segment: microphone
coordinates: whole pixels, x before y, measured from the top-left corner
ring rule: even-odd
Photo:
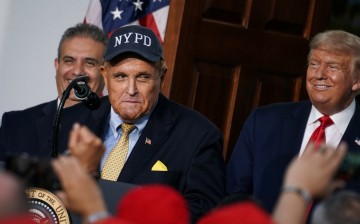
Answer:
[[[58,139],[60,120],[65,101],[70,96],[70,92],[74,87],[74,93],[76,97],[84,103],[87,108],[94,110],[99,108],[101,102],[99,98],[91,89],[87,84],[90,78],[85,75],[81,75],[72,80],[64,92],[56,112],[53,126],[54,132],[53,131],[52,151],[51,155],[54,159],[59,155],[58,143]]]
[[[85,100],[86,98],[89,94],[91,90],[89,86],[84,82],[83,83],[77,82],[79,83],[75,83],[74,88],[75,92],[74,92],[76,97],[80,100]]]
[[[73,87],[75,96],[85,104],[85,106],[92,110],[94,110],[98,109],[100,105],[100,101],[99,97],[95,94],[87,84],[88,80],[89,82],[89,77],[84,75],[82,75],[71,81],[74,82],[75,82]]]

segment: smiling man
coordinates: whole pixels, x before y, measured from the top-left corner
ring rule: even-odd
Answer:
[[[342,31],[333,30],[317,34],[310,43],[310,51],[308,57],[308,65],[306,81],[306,86],[310,101],[283,103],[261,107],[252,112],[244,125],[227,167],[227,193],[239,192],[249,194],[260,200],[268,211],[272,210],[281,188],[284,171],[292,158],[302,154],[309,141],[324,142],[329,146],[336,148],[341,141],[347,142],[350,151],[360,150],[359,140],[360,136],[360,109],[355,100],[360,88],[360,38],[352,34]],[[349,181],[346,186],[360,191],[359,183]]]
[[[104,87],[104,83],[101,75],[100,74],[100,67],[104,60],[103,58],[105,51],[106,38],[101,30],[95,26],[88,24],[80,24],[74,28],[67,30],[60,41],[58,51],[58,57],[55,59],[56,81],[58,93],[58,98],[60,99],[71,81],[80,75],[85,75],[89,77],[88,85],[97,95],[101,95]],[[75,96],[73,89],[70,95],[66,101],[64,107],[73,106],[81,101]]]
[[[55,60],[55,67],[56,73],[55,77],[56,81],[58,96],[54,100],[20,111],[13,111],[4,113],[0,130],[0,160],[5,160],[7,156],[20,154],[25,152],[33,156],[44,157],[50,157],[52,149],[52,139],[54,119],[57,109],[59,103],[64,91],[72,80],[80,75],[85,75],[89,77],[89,85],[94,92],[100,95],[103,91],[104,83],[100,71],[100,66],[104,60],[105,46],[107,42],[107,38],[103,31],[94,25],[86,24],[78,24],[67,29],[62,36],[58,48],[58,54]],[[73,90],[65,103],[60,125],[59,140],[59,152],[66,151],[69,132],[74,122],[84,123],[91,111],[84,106],[75,95]]]

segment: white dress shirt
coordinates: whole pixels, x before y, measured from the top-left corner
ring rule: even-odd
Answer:
[[[354,99],[351,104],[347,108],[340,112],[336,114],[330,116],[334,124],[330,126],[325,129],[326,145],[336,148],[340,142],[341,139],[346,130],[347,127],[355,111],[356,104]],[[312,106],[307,123],[302,143],[300,150],[299,156],[301,156],[305,149],[309,141],[311,136],[314,131],[320,124],[319,118],[323,116],[314,106]]]

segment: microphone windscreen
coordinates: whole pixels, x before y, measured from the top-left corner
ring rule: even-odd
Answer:
[[[77,98],[81,100],[83,100],[87,98],[89,94],[89,93],[91,90],[89,86],[85,83],[76,83],[74,86],[74,91],[75,89],[74,93]]]

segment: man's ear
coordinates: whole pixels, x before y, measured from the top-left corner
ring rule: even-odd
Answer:
[[[164,76],[165,78],[164,74],[161,76],[160,89],[163,89],[164,83]]]
[[[161,86],[163,86],[164,81],[166,73],[167,73],[167,68],[162,70],[164,71],[163,72],[160,78],[161,80]]]
[[[352,89],[354,92],[359,92],[360,90],[360,79],[356,79],[358,80],[355,80],[353,84]]]
[[[59,66],[58,62],[58,58],[55,58],[54,61],[54,65],[56,70],[58,70],[58,66]]]
[[[101,65],[100,68],[100,73],[104,81],[105,87],[108,88],[107,81],[107,73],[105,65]]]

